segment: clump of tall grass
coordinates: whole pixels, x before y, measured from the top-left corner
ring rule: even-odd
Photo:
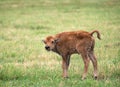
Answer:
[[[0,71],[0,79],[3,80],[12,80],[20,78],[24,76],[25,74],[25,72],[23,68],[21,67],[16,66],[12,64],[3,64],[5,65],[1,66]]]

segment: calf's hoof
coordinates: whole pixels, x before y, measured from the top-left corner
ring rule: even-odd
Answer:
[[[94,78],[96,81],[98,77],[96,76]]]
[[[85,80],[86,78],[87,77],[82,77],[82,80]]]
[[[67,76],[63,76],[63,78],[68,79],[66,78],[70,78]]]

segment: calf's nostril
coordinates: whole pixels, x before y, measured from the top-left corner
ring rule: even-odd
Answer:
[[[45,49],[49,49],[50,47],[49,46],[45,46]]]

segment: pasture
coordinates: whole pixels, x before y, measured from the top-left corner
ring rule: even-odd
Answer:
[[[120,87],[120,30],[120,0],[0,0],[0,87]],[[102,40],[98,40],[95,34],[94,37],[96,38],[95,53],[97,57],[98,63],[98,67],[99,73],[98,80],[93,80],[93,67],[91,62],[90,64],[88,73],[86,79],[82,81],[81,78],[83,71],[83,66],[84,68],[82,57],[76,54],[71,56],[71,61],[69,69],[69,78],[65,79],[61,77],[62,72],[61,63],[61,57],[53,52],[48,52],[44,49],[44,45],[41,40],[45,38],[46,36],[51,35],[65,31],[83,30],[87,31],[91,31],[96,29],[100,31]]]

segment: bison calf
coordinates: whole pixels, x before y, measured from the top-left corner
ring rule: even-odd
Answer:
[[[97,62],[96,58],[94,54],[94,49],[95,41],[92,34],[97,33],[97,38],[100,39],[100,35],[99,31],[95,30],[91,32],[82,31],[78,31],[64,32],[57,34],[53,36],[49,36],[44,40],[43,41],[45,44],[45,49],[48,51],[52,51],[58,53],[61,57],[62,55],[62,63],[63,73],[63,77],[68,77],[68,69],[70,60],[70,56],[75,53],[81,54],[82,58],[84,62],[84,72],[82,78],[83,79],[87,78],[86,77],[86,76],[88,69],[89,62],[91,59],[94,69],[94,78],[96,79],[98,75],[97,74]]]

